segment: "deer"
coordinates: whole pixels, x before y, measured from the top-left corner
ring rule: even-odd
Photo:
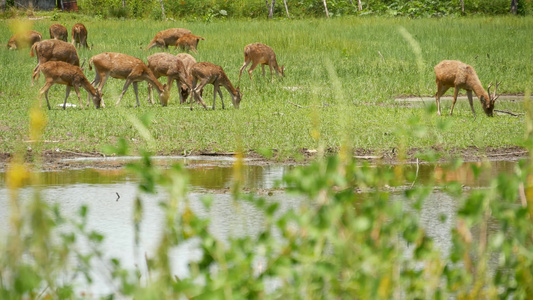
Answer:
[[[160,104],[165,107],[168,104],[169,92],[167,85],[163,85],[157,80],[152,72],[141,59],[120,53],[105,52],[92,57],[89,62],[89,70],[92,70],[93,63],[94,65],[96,75],[92,84],[99,87],[97,89],[102,93],[103,87],[110,76],[114,78],[126,80],[121,94],[116,104],[118,106],[127,89],[132,82],[135,93],[138,107],[140,106],[138,94],[138,89],[137,84],[141,81],[146,81],[151,84],[154,85],[159,94]]]
[[[79,90],[80,87],[84,88],[92,98],[94,104],[96,108],[105,107],[100,91],[97,90],[91,85],[81,69],[77,66],[61,61],[48,61],[39,65],[37,71],[43,73],[46,79],[46,83],[41,89],[39,95],[39,105],[42,106],[42,94],[44,94],[47,102],[48,109],[51,110],[51,108],[48,97],[48,92],[51,86],[55,84],[61,84],[66,85],[66,96],[63,105],[63,109],[66,110],[66,102],[72,87],[74,88],[78,97],[80,107],[83,108],[83,106]]]
[[[176,45],[177,40],[186,34],[191,34],[191,30],[180,28],[172,28],[158,32],[149,44],[145,50],[148,50],[156,46],[162,48],[168,49],[168,46],[172,45]]]
[[[176,48],[179,48],[178,47],[183,51],[192,51],[193,53],[197,53],[197,46],[199,42],[199,40],[205,40],[205,38],[191,34],[185,34],[177,40],[176,44]]]
[[[68,36],[68,32],[67,28],[60,24],[52,24],[49,28],[50,39],[63,40],[61,41],[67,42]]]
[[[500,83],[497,83],[493,95],[490,94],[490,90],[492,83],[489,84],[487,91],[485,91],[480,81],[476,72],[472,66],[456,60],[443,60],[434,67],[436,78],[437,89],[436,96],[437,112],[439,116],[441,115],[440,106],[440,98],[449,88],[454,87],[454,92],[452,106],[450,112],[451,117],[457,98],[458,93],[460,89],[464,89],[467,91],[467,95],[472,112],[476,118],[476,114],[473,105],[473,101],[472,90],[474,92],[481,102],[483,110],[487,116],[492,117],[494,108],[495,102],[499,96],[496,96],[496,91]]]
[[[77,23],[72,27],[71,34],[71,44],[78,47],[79,48],[82,46],[86,48],[89,48],[87,41],[88,34],[87,29],[82,23]]]
[[[31,49],[30,54],[31,57],[37,56],[38,63],[37,64],[33,71],[32,78],[32,86],[34,85],[34,81],[39,79],[40,72],[38,70],[39,65],[45,62],[50,61],[61,61],[80,67],[79,59],[78,55],[74,46],[69,43],[59,40],[51,40],[45,40],[34,44]]]
[[[265,70],[264,66],[267,65],[269,66],[271,75],[271,82],[273,82],[273,67],[277,74],[283,77],[284,75],[284,65],[280,68],[277,62],[275,54],[271,47],[261,43],[253,43],[245,46],[244,51],[244,56],[245,60],[240,70],[239,75],[239,83],[243,71],[252,61],[252,65],[248,71],[251,80],[253,83],[252,77],[252,73],[258,64],[261,64],[263,76],[265,76]]]
[[[23,31],[25,32],[20,32],[15,34],[10,38],[8,42],[7,47],[9,50],[16,50],[18,49],[31,47],[36,43],[42,40],[42,34],[36,31]]]
[[[176,80],[176,84],[180,93],[180,104],[184,102],[182,88],[184,84],[189,90],[191,86],[190,78],[187,75],[185,67],[183,63],[178,57],[173,55],[169,53],[157,53],[148,57],[148,63],[147,65],[157,79],[162,76],[167,76],[167,84],[169,92],[171,88],[173,81]],[[150,97],[150,101],[153,102],[152,93],[152,87],[150,83],[148,86],[148,92]]]
[[[224,105],[222,93],[219,86],[225,87],[232,97],[233,106],[238,109],[242,98],[239,87],[235,89],[227,76],[221,67],[209,62],[199,62],[194,64],[191,70],[193,80],[192,83],[192,97],[202,104],[206,110],[207,107],[201,96],[204,87],[208,84],[213,84],[214,88],[213,97],[213,104],[212,109],[215,110],[215,103],[217,92],[220,96],[222,104],[222,109],[224,109]],[[194,101],[191,100],[191,109],[192,111]]]
[[[191,55],[187,53],[180,53],[175,56],[183,63],[186,73],[186,78],[188,78],[188,82],[192,84],[192,79],[191,70],[193,65],[197,62],[195,58]],[[191,91],[192,90],[183,83],[181,83],[181,96],[183,100],[185,103]]]

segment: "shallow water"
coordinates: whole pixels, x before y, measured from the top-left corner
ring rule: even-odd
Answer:
[[[103,246],[107,258],[119,257],[123,265],[129,268],[139,267],[144,272],[144,255],[153,256],[157,247],[164,218],[159,202],[166,198],[165,192],[160,191],[155,195],[142,195],[143,219],[140,229],[140,243],[137,249],[134,242],[133,215],[134,200],[137,195],[137,178],[121,169],[89,169],[67,170],[42,173],[42,186],[27,186],[21,189],[21,199],[30,199],[35,191],[39,190],[44,200],[50,203],[59,203],[64,216],[75,216],[82,205],[89,206],[89,227],[105,235]],[[229,191],[234,175],[231,160],[219,161],[191,160],[183,161],[189,171],[190,183],[190,191],[188,197],[191,209],[200,216],[209,216],[211,220],[210,230],[216,236],[223,239],[230,235],[254,235],[261,229],[263,217],[261,213],[248,203],[233,201]],[[436,191],[426,200],[420,216],[421,222],[446,256],[451,246],[450,230],[455,222],[455,214],[458,204],[456,200],[443,193]],[[454,180],[473,188],[486,187],[496,174],[513,172],[516,162],[500,161],[493,162],[490,170],[475,178],[470,164],[465,164],[454,171],[446,171],[439,165],[420,165],[417,181],[424,182],[431,180],[441,183]],[[284,165],[245,165],[243,169],[244,175],[243,188],[254,190],[272,190],[283,175],[295,167]],[[183,277],[188,275],[187,262],[196,256],[194,241],[176,248],[170,253],[173,263],[173,270],[178,276]],[[4,173],[0,173],[0,232],[8,232],[10,208]],[[282,211],[298,206],[302,199],[288,195],[281,190],[271,193],[263,193],[268,200],[280,202]],[[89,287],[79,287],[88,292],[102,294],[113,290],[108,281],[97,275],[95,283]],[[213,204],[211,210],[206,212],[200,197],[213,197]],[[80,242],[78,246],[81,251],[86,251],[86,245]],[[401,195],[397,195],[393,198],[401,201]],[[415,170],[417,166],[406,166]],[[442,216],[446,216],[445,221],[441,222]],[[0,234],[2,240],[6,237]]]

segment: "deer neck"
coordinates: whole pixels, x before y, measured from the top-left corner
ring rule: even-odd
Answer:
[[[220,84],[226,88],[228,92],[235,96],[237,95],[237,91],[236,90],[233,86],[228,77],[223,73],[221,77],[221,79]]]
[[[470,85],[472,89],[476,95],[480,100],[480,101],[484,102],[491,101],[487,92],[483,87],[481,83],[478,79]]]

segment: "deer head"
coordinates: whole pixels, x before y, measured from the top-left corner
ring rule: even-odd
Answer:
[[[482,96],[484,104],[483,107],[484,111],[487,115],[491,117],[493,116],[493,112],[496,100],[499,98],[499,95],[496,95],[497,89],[501,82],[497,82],[495,86],[493,94],[491,96],[490,89],[492,87],[492,83],[490,83],[487,89],[487,92],[489,99],[485,99]]]
[[[236,89],[236,94],[234,95],[232,95],[232,100],[234,107],[238,109],[241,101],[242,99],[242,95],[238,86]]]

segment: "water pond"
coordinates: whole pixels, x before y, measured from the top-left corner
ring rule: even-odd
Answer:
[[[84,168],[80,169],[42,172],[42,186],[27,186],[21,189],[20,199],[30,199],[37,188],[46,202],[60,204],[62,215],[74,216],[82,205],[89,206],[89,227],[102,233],[105,237],[103,246],[107,257],[119,257],[124,266],[133,268],[144,265],[144,255],[152,256],[155,251],[163,224],[164,216],[159,204],[165,197],[163,192],[149,196],[142,196],[144,217],[140,230],[140,246],[136,249],[134,241],[133,216],[133,206],[135,198],[138,194],[136,177],[120,169]],[[242,202],[236,205],[229,192],[234,175],[232,159],[216,160],[209,160],[189,158],[175,158],[186,165],[190,176],[189,200],[192,209],[197,214],[211,217],[211,232],[221,238],[233,235],[254,234],[261,228],[263,215],[252,206]],[[278,201],[283,211],[297,206],[303,199],[285,193],[282,188],[276,188],[276,183],[295,166],[270,164],[255,165],[251,163],[244,166],[244,188],[257,191],[272,201]],[[450,228],[453,226],[458,202],[449,196],[436,190],[427,200],[421,212],[421,222],[445,254],[451,246]],[[467,187],[474,188],[486,187],[495,174],[513,172],[517,162],[511,161],[492,162],[492,168],[475,179],[468,162],[453,172],[444,172],[439,165],[420,165],[418,180],[423,181],[434,178],[438,181],[458,181]],[[184,244],[171,252],[174,271],[181,278],[188,275],[187,262],[195,257],[196,249],[193,244]],[[0,232],[8,232],[10,209],[9,202],[9,194],[5,184],[5,173],[0,173]],[[82,288],[97,295],[114,289],[105,278],[99,279],[97,275],[93,286]],[[200,197],[212,197],[213,203],[211,211],[205,211]],[[85,245],[79,244],[82,251]],[[442,216],[447,216],[442,223]],[[1,240],[6,237],[0,234]],[[399,193],[396,197],[401,200]]]

